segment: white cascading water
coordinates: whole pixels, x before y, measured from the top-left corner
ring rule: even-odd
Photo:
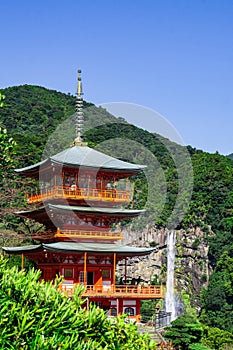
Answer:
[[[172,230],[168,232],[167,239],[167,278],[166,285],[165,306],[165,311],[171,313],[171,321],[173,321],[176,317],[175,297],[174,286],[174,280],[175,258],[175,247],[176,239],[175,232]]]

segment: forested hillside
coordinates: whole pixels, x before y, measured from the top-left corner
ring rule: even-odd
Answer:
[[[233,220],[233,160],[217,153],[212,154],[187,146],[191,158],[194,177],[193,192],[190,202],[185,189],[182,193],[185,201],[189,201],[189,207],[182,221],[177,226],[187,229],[194,226],[200,226],[206,234],[206,240],[209,245],[209,257],[212,266],[215,270],[210,279],[208,290],[203,291],[202,300],[203,311],[201,317],[207,324],[233,331],[233,252],[232,234]],[[147,216],[138,225],[149,223],[154,226],[164,227],[168,224],[175,205],[179,190],[179,173],[172,153],[182,154],[184,148],[158,135],[150,133],[127,123],[121,118],[115,118],[102,108],[97,108],[93,104],[84,102],[85,126],[84,139],[92,146],[104,145],[106,151],[112,152],[114,140],[114,153],[125,159],[139,163],[150,162],[150,157],[149,153],[155,155],[156,165],[154,169],[149,169],[152,180],[149,191],[155,194],[148,196],[148,183],[143,175],[136,179],[136,192],[133,203],[134,207],[147,207]],[[48,153],[52,151],[54,153],[68,146],[74,137],[74,123],[75,97],[36,86],[24,85],[25,86],[11,87],[1,91],[6,97],[4,109],[0,110],[0,125],[7,128],[8,134],[12,136],[17,143],[13,167],[21,167],[32,164],[41,160],[45,146]],[[21,240],[29,235],[31,231],[39,228],[31,225],[26,221],[14,217],[13,210],[25,207],[24,196],[24,190],[35,184],[18,179],[13,173],[12,168],[7,168],[1,179],[0,187],[2,192],[0,229],[4,234],[4,241],[11,240],[5,234],[7,228],[17,233]],[[131,145],[129,149],[121,149],[125,139],[125,144],[132,140],[136,143]],[[185,174],[185,165],[181,164],[181,170]],[[50,137],[49,150],[46,144]],[[208,235],[212,228],[214,235]],[[59,132],[54,130],[60,125]],[[161,202],[164,208],[160,212]],[[184,209],[181,205],[180,212]]]

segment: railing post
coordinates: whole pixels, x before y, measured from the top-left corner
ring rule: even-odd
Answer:
[[[84,283],[85,287],[87,284],[87,280],[86,276],[87,272],[86,268],[87,260],[87,252],[85,252],[84,255]]]
[[[116,269],[116,253],[114,253],[113,269],[113,284],[115,287],[116,281],[115,271]]]
[[[23,271],[24,267],[24,255],[22,252],[21,257],[21,268]]]
[[[127,258],[125,258],[125,285],[127,282]]]
[[[119,315],[119,300],[117,297],[116,302],[117,315]]]

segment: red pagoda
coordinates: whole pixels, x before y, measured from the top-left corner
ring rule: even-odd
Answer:
[[[144,248],[124,246],[119,243],[123,238],[122,232],[117,231],[118,224],[123,220],[136,217],[143,214],[144,210],[130,210],[123,207],[133,199],[133,185],[130,178],[144,170],[145,166],[125,162],[109,156],[90,148],[82,140],[81,132],[83,119],[82,102],[81,71],[79,71],[78,82],[76,120],[76,139],[71,147],[34,165],[15,170],[20,176],[33,178],[39,181],[41,193],[28,196],[27,202],[37,204],[37,208],[32,210],[16,212],[21,217],[34,220],[44,225],[45,229],[43,233],[32,235],[40,243],[36,245],[14,247],[2,247],[3,251],[9,254],[22,254],[22,268],[25,257],[35,262],[41,271],[41,277],[45,280],[52,280],[58,275],[62,275],[64,279],[61,288],[71,296],[74,284],[82,284],[86,287],[83,296],[87,298],[87,308],[90,302],[96,303],[113,316],[124,313],[137,322],[140,322],[140,300],[162,298],[162,286],[143,286],[134,279],[125,285],[121,278],[118,285],[116,281],[116,264],[123,259],[125,263],[125,276],[127,276],[127,259],[131,257],[149,255],[155,248]]]

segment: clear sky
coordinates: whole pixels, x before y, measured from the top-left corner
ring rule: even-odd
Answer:
[[[0,50],[0,88],[16,85],[33,84],[73,94],[76,92],[76,73],[78,68],[82,68],[82,74],[85,100],[98,104],[109,102],[130,102],[150,108],[160,113],[177,129],[186,144],[211,152],[218,151],[223,154],[233,153],[233,0],[70,0],[0,0],[1,45]],[[152,119],[149,124],[141,118],[139,122],[135,116],[134,123],[152,131],[157,131]]]

